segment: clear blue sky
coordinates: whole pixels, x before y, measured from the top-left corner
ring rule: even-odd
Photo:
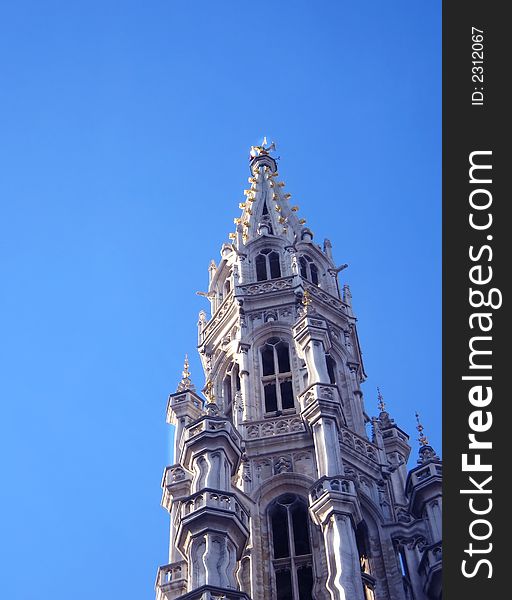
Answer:
[[[195,384],[204,384],[195,352],[197,312],[206,305],[194,292],[207,286],[207,265],[231,230],[248,176],[247,151],[265,135],[278,143],[281,175],[319,241],[331,238],[336,262],[351,265],[343,274],[351,286],[368,378],[364,386],[367,411],[376,413],[376,386],[380,384],[390,411],[404,429],[415,435],[414,410],[420,410],[430,440],[440,450],[441,375],[440,312],[441,23],[439,1],[209,2],[77,0],[17,0],[0,5],[0,146],[1,254],[0,337],[1,401],[0,596],[8,600],[64,600],[72,592],[73,600],[151,599],[156,566],[167,562],[167,514],[159,507],[161,470],[170,462],[170,432],[164,421],[167,394],[175,391],[185,351],[189,351]]]

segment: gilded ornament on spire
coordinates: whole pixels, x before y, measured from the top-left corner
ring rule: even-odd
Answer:
[[[182,379],[178,385],[177,392],[181,392],[189,390],[195,391],[195,387],[191,380],[191,374],[189,368],[189,363],[188,356],[186,353],[184,363],[184,367],[182,373]]]
[[[420,421],[418,412],[415,413],[417,424],[416,428],[419,433],[418,440],[420,444],[420,446],[425,446],[429,445],[428,439],[424,433],[424,428]]]

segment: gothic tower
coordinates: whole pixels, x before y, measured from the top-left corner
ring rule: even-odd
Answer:
[[[198,324],[198,348],[207,381],[201,395],[194,389],[186,360],[182,381],[167,403],[167,422],[175,426],[174,464],[164,470],[162,506],[170,513],[170,540],[169,563],[158,570],[156,600],[440,600],[441,551],[441,463],[418,423],[420,446],[418,466],[407,473],[408,437],[389,416],[379,391],[379,417],[367,416],[360,386],[365,376],[349,286],[340,287],[338,276],[345,266],[336,267],[328,239],[321,248],[290,203],[270,148],[264,145],[251,148],[249,187],[229,243],[222,244],[220,264],[210,263],[207,297],[211,304],[211,318],[201,311]]]

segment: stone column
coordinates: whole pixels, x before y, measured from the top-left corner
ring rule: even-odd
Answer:
[[[333,477],[320,479],[313,487],[310,493],[310,512],[314,522],[321,527],[323,535],[327,568],[326,587],[329,593],[330,600],[364,600],[364,596],[359,559],[359,554],[355,534],[355,524],[362,519],[359,503],[353,482],[339,477]]]
[[[330,596],[334,600],[363,600],[363,591],[358,554],[354,531],[349,516],[342,514],[332,514],[323,527],[323,532],[328,564],[328,573],[327,586]]]

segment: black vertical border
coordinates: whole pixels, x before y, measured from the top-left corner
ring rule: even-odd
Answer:
[[[512,494],[505,489],[511,479],[512,455],[507,439],[512,437],[510,414],[512,358],[507,337],[511,334],[509,312],[509,280],[512,275],[512,229],[506,215],[512,205],[512,172],[511,153],[508,147],[512,109],[506,88],[511,88],[512,54],[512,26],[505,15],[509,3],[490,0],[477,2],[445,0],[443,4],[443,451],[444,473],[443,514],[443,598],[465,600],[510,597],[507,573],[512,567],[504,566],[512,539]],[[469,384],[460,378],[469,372],[469,339],[474,335],[469,326],[470,313],[485,309],[471,309],[469,302],[469,270],[475,264],[492,265],[493,279],[487,288],[496,287],[503,292],[503,306],[496,310],[491,309],[493,322],[491,347],[493,400],[488,409],[492,412],[493,424],[489,431],[477,437],[493,442],[492,450],[480,451],[482,463],[492,463],[492,473],[463,473],[461,455],[468,451],[469,415],[475,409],[468,401]],[[469,195],[474,186],[469,183],[469,154],[481,150],[492,150],[492,185],[487,186],[492,193],[493,230],[478,233],[469,226]],[[492,497],[493,509],[488,515],[479,517],[471,513],[468,504],[470,495],[461,494],[459,490],[470,488],[468,475],[480,481],[489,475],[493,476],[490,495],[475,495],[475,507],[487,506],[486,497]],[[483,30],[484,84],[472,81],[472,26]],[[472,540],[469,529],[472,521],[479,518],[487,518],[494,528],[491,537],[484,541]],[[492,246],[492,262],[487,262],[488,252],[479,263],[469,260],[469,246],[477,248],[487,243]],[[481,557],[492,563],[492,577],[488,578],[489,568],[481,564],[474,577],[464,577],[461,562],[468,559],[467,570],[472,571]],[[483,85],[484,106],[472,106],[471,93]],[[487,550],[492,542],[492,551],[470,556],[466,551],[472,541],[474,549]],[[486,525],[479,525],[473,531],[485,536]],[[488,233],[494,237],[490,243],[486,238]]]

